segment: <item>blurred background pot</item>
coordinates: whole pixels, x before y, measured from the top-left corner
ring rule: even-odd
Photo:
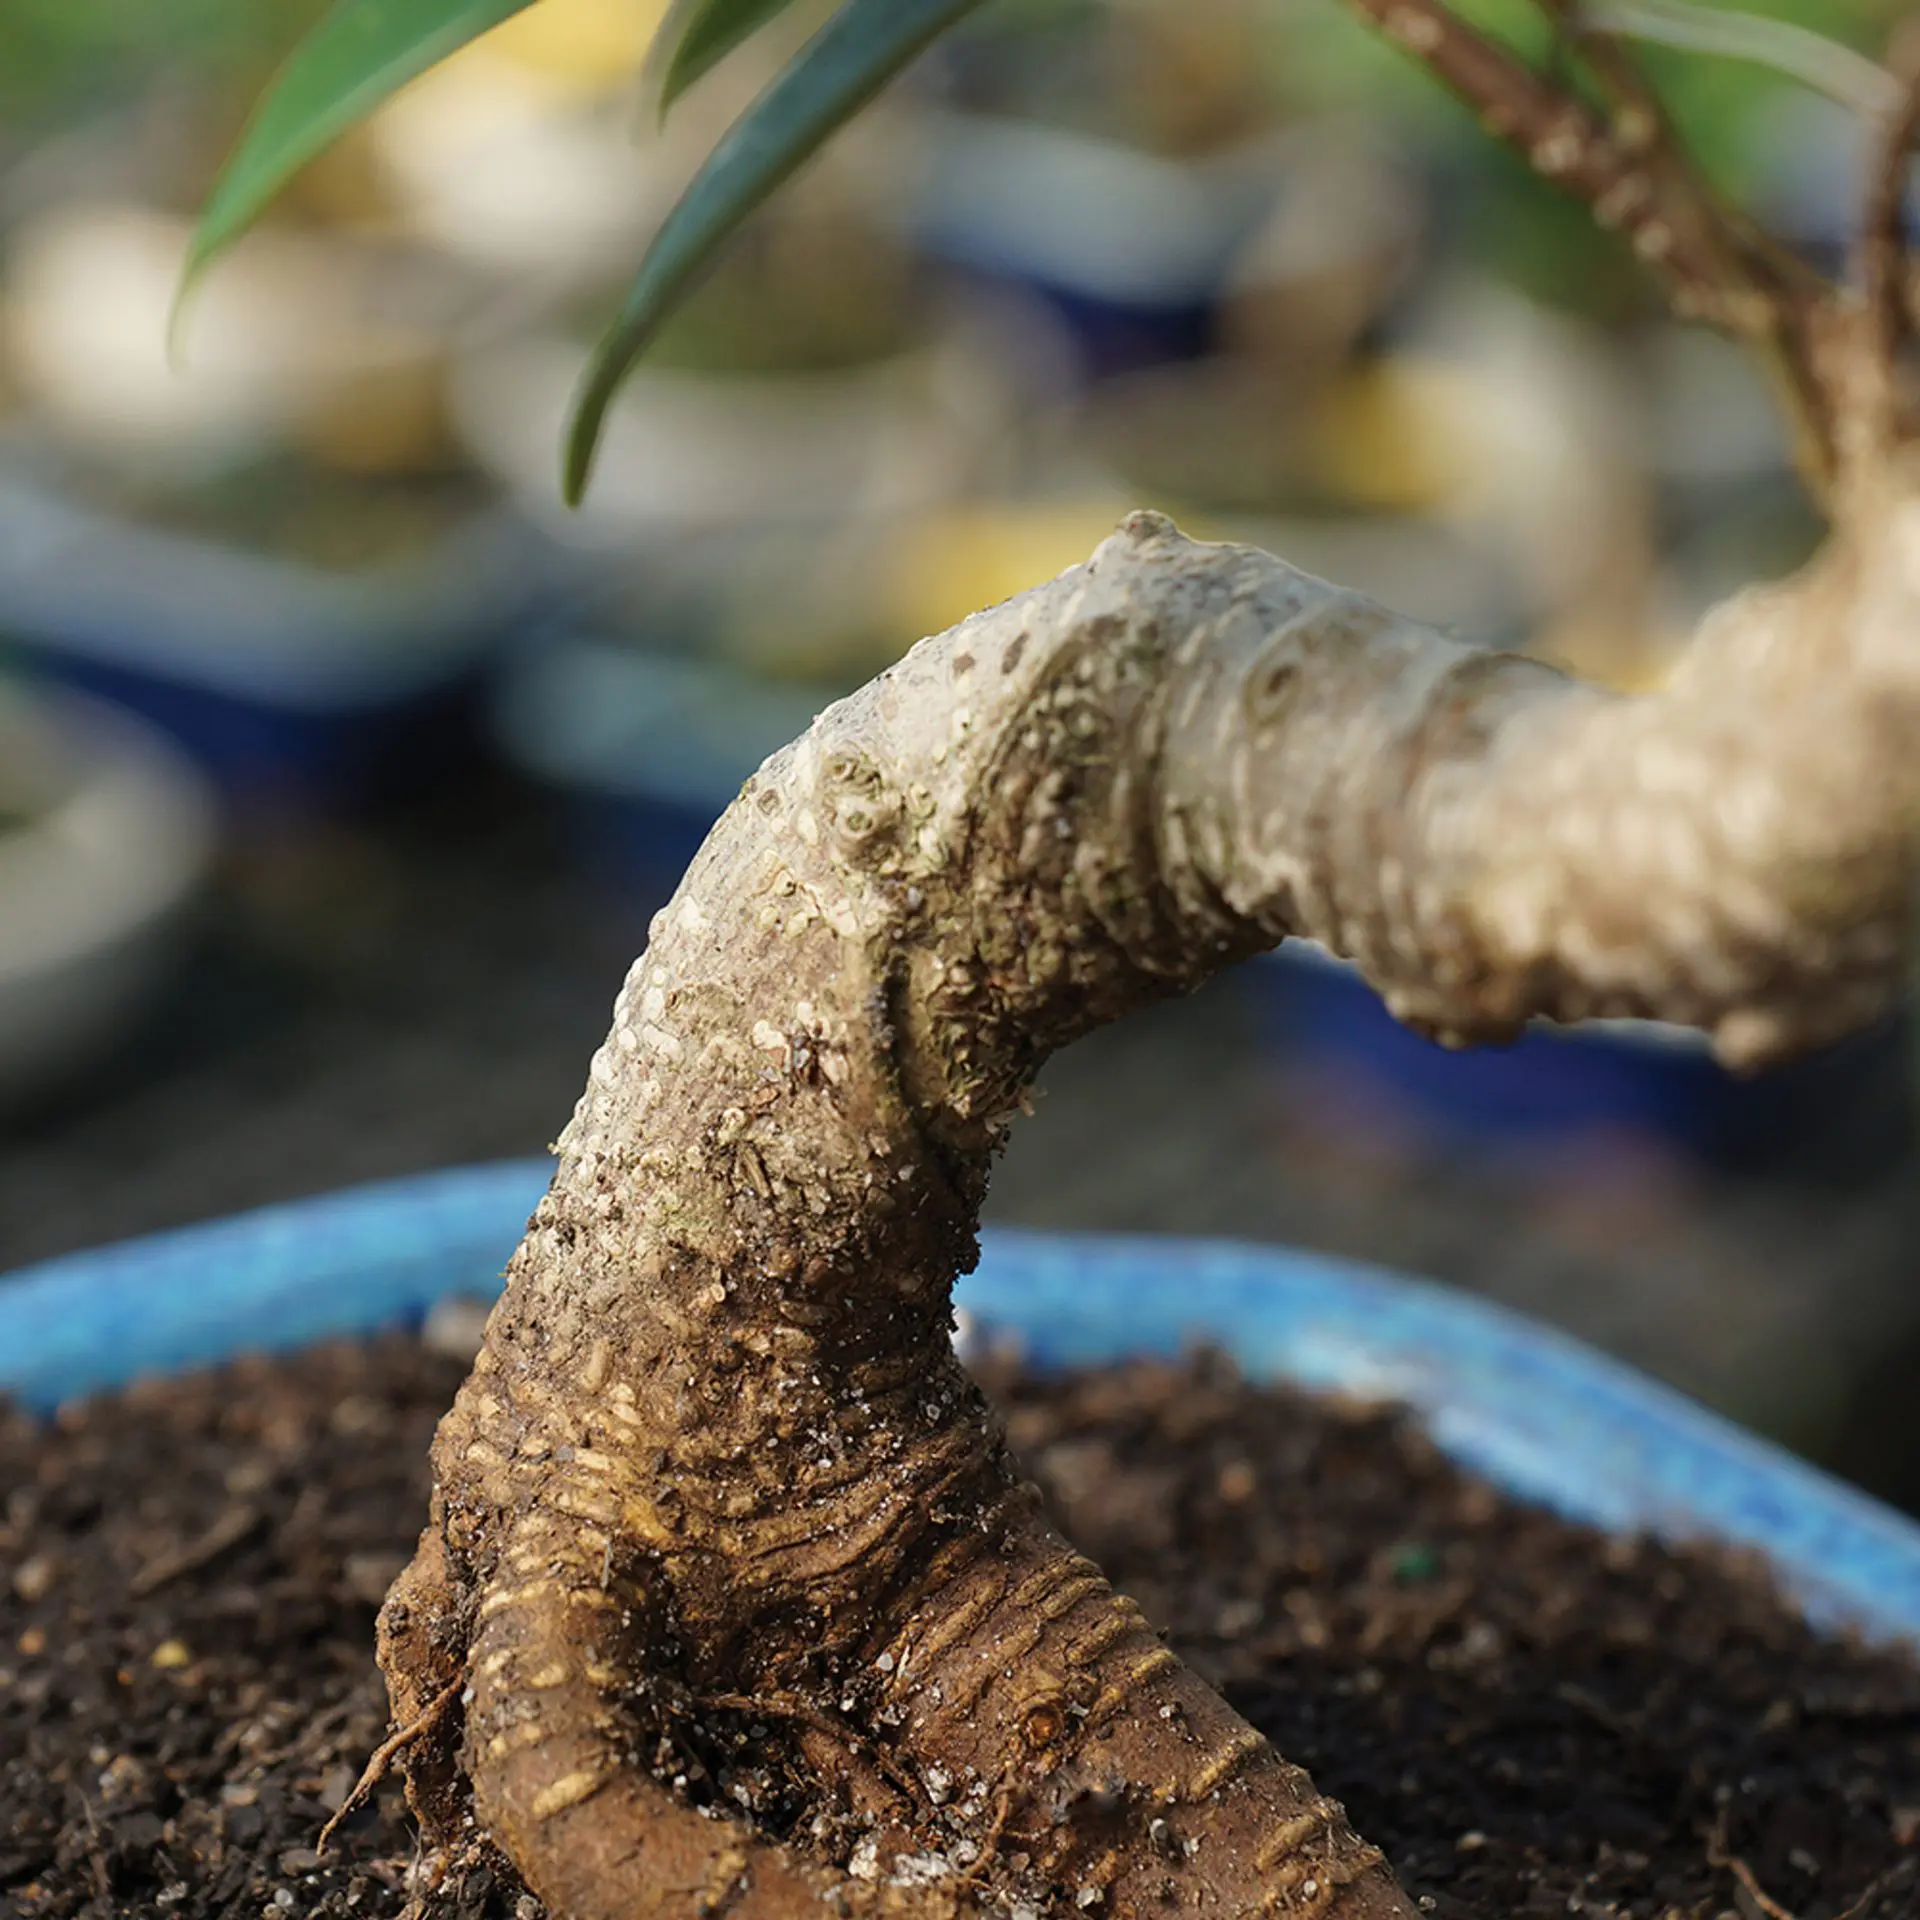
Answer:
[[[484,656],[532,600],[545,554],[518,518],[471,496],[357,486],[345,495],[320,472],[289,465],[235,476],[226,485],[169,492],[159,510],[129,511],[127,494],[99,496],[43,460],[0,459],[0,641],[59,681],[111,698],[165,727],[211,772],[230,797],[271,815],[353,807],[387,787],[426,781],[465,737],[464,715]]]
[[[98,467],[127,471],[154,485],[195,481],[291,447],[355,473],[418,470],[441,461],[446,451],[438,390],[452,341],[489,323],[484,287],[454,263],[407,246],[338,232],[266,229],[250,235],[173,311],[192,223],[170,210],[127,197],[62,201],[19,223],[10,235],[0,287],[0,336],[20,411],[15,430]]]
[[[1017,290],[1044,305],[1066,326],[1082,377],[1097,378],[1142,365],[1199,355],[1211,343],[1214,310],[1239,255],[1276,203],[1281,172],[1277,154],[1264,148],[1209,162],[1181,162],[1062,128],[957,114],[932,124],[925,134],[926,183],[915,217],[921,242],[933,257],[982,286]]]
[[[510,763],[559,795],[566,807],[576,854],[641,922],[668,898],[719,815],[766,757],[803,733],[834,690],[775,685],[696,657],[673,657],[585,633],[562,633],[522,651],[496,684],[491,709],[493,734]]]
[[[135,1020],[168,976],[189,907],[209,876],[214,844],[213,796],[190,764],[152,729],[101,704],[50,690],[34,691],[0,677],[0,1112],[10,1111],[101,1057]]]
[[[16,405],[0,444],[0,638],[47,674],[146,714],[186,744],[238,807],[280,816],[341,810],[434,775],[465,738],[464,714],[486,652],[544,587],[547,549],[460,460],[448,437],[443,396],[447,356],[469,326],[487,332],[484,305],[469,275],[399,246],[311,230],[259,232],[188,301],[171,358],[167,319],[189,232],[183,218],[127,198],[58,202],[34,212],[13,234],[0,284],[0,333]]]
[[[690,535],[752,534],[771,526],[818,528],[914,512],[974,486],[996,458],[995,430],[1003,415],[991,373],[963,338],[919,335],[852,313],[822,317],[820,333],[767,360],[731,356],[715,329],[701,328],[702,357],[641,367],[613,401],[589,493],[577,513],[566,514],[557,499],[555,460],[582,361],[582,330],[557,326],[472,353],[454,373],[450,399],[457,430],[474,460],[531,514],[572,545],[617,553],[634,566]]]
[[[1082,380],[1220,350],[1261,334],[1298,358],[1303,378],[1365,324],[1418,263],[1422,200],[1414,181],[1354,115],[1337,125],[1310,114],[1276,129],[1266,19],[1237,0],[1195,0],[1181,8],[1106,8],[1094,26],[1063,8],[1050,20],[988,14],[937,50],[928,87],[940,110],[923,113],[916,133],[920,183],[909,214],[919,246],[969,285],[1039,304],[1065,326]]]

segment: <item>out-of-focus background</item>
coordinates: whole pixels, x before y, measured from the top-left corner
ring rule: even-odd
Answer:
[[[1327,0],[1001,0],[931,56],[765,214],[623,393],[585,510],[559,508],[556,445],[581,357],[679,183],[795,36],[744,51],[655,130],[634,74],[661,0],[547,0],[411,88],[319,164],[199,291],[168,360],[167,313],[189,218],[253,97],[318,0],[10,0],[0,11],[0,1266],[364,1178],[543,1148],[565,1121],[627,962],[706,826],[757,760],[916,638],[1083,557],[1129,505],[1165,507],[1197,533],[1246,538],[1405,609],[1635,687],[1657,681],[1699,609],[1744,579],[1789,569],[1818,537],[1760,382],[1732,348],[1674,325],[1623,252],[1486,142],[1465,113]],[[1909,1046],[1898,1024],[1789,1071],[1735,1084],[1683,1036],[1631,1025],[1455,1058],[1399,1031],[1339,967],[1291,948],[1056,1063],[994,1191],[1000,1221],[1288,1240],[1448,1279],[1565,1325],[1913,1508],[1920,1508],[1920,1271]],[[1847,242],[1858,140],[1844,112],[1761,69],[1673,53],[1651,63],[1706,166],[1797,247],[1830,264]],[[1791,18],[1871,49],[1884,0],[1792,0]],[[1480,12],[1552,58],[1515,3]]]

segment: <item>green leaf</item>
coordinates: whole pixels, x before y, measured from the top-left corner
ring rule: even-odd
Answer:
[[[565,496],[576,504],[583,493],[609,403],[622,380],[671,309],[682,299],[744,219],[835,132],[948,27],[981,4],[983,0],[849,0],[728,131],[656,233],[616,322],[597,347],[577,400],[565,457]]]
[[[294,175],[342,133],[412,79],[532,3],[528,0],[339,0],[294,51],[255,110],[205,203],[189,251],[175,308],[208,262],[243,231]]]
[[[648,53],[648,80],[657,80],[661,112],[748,38],[792,5],[792,0],[675,0]]]

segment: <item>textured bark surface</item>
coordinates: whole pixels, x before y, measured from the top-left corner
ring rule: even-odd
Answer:
[[[649,1913],[1209,1912],[1406,1920],[1415,1910],[1338,1812],[1162,1648],[1137,1611],[1046,1529],[948,1343],[950,1283],[969,1263],[991,1155],[1053,1048],[1293,933],[1357,958],[1404,1018],[1459,1042],[1504,1037],[1530,1016],[1653,1015],[1708,1027],[1728,1059],[1751,1063],[1842,1033],[1882,1007],[1898,978],[1915,785],[1917,510],[1892,488],[1803,576],[1723,608],[1669,690],[1638,701],[1596,694],[1526,660],[1471,650],[1250,550],[1190,545],[1157,516],[1137,515],[1083,567],[929,641],[766,763],[715,830],[631,971],[474,1373],[437,1437],[435,1517],[383,1616],[382,1653],[400,1726],[460,1696],[409,1748],[410,1787],[432,1843],[454,1850],[483,1828],[555,1910],[582,1920]],[[683,1756],[742,1718],[765,1731],[766,1789],[739,1806],[703,1806]]]

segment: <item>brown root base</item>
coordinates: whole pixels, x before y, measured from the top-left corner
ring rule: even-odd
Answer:
[[[575,1920],[708,1915],[777,1920],[812,1912],[941,1920],[970,1913],[1145,1915],[1199,1911],[1326,1920],[1398,1920],[1413,1913],[1377,1850],[1355,1839],[1342,1811],[1170,1653],[1135,1606],[1041,1522],[1019,1491],[979,1531],[987,1545],[950,1541],[915,1572],[869,1680],[716,1695],[659,1670],[657,1649],[674,1644],[640,1582],[577,1554],[578,1531],[561,1515],[525,1514],[502,1558],[507,1572],[470,1597],[449,1582],[433,1530],[383,1615],[382,1655],[405,1726],[423,1727],[404,1758],[429,1842],[458,1853],[478,1825],[554,1912]],[[761,1755],[753,1781],[717,1798],[707,1758],[744,1732]],[[464,1728],[433,1717],[444,1690],[464,1670]],[[440,1624],[470,1621],[463,1662]]]

